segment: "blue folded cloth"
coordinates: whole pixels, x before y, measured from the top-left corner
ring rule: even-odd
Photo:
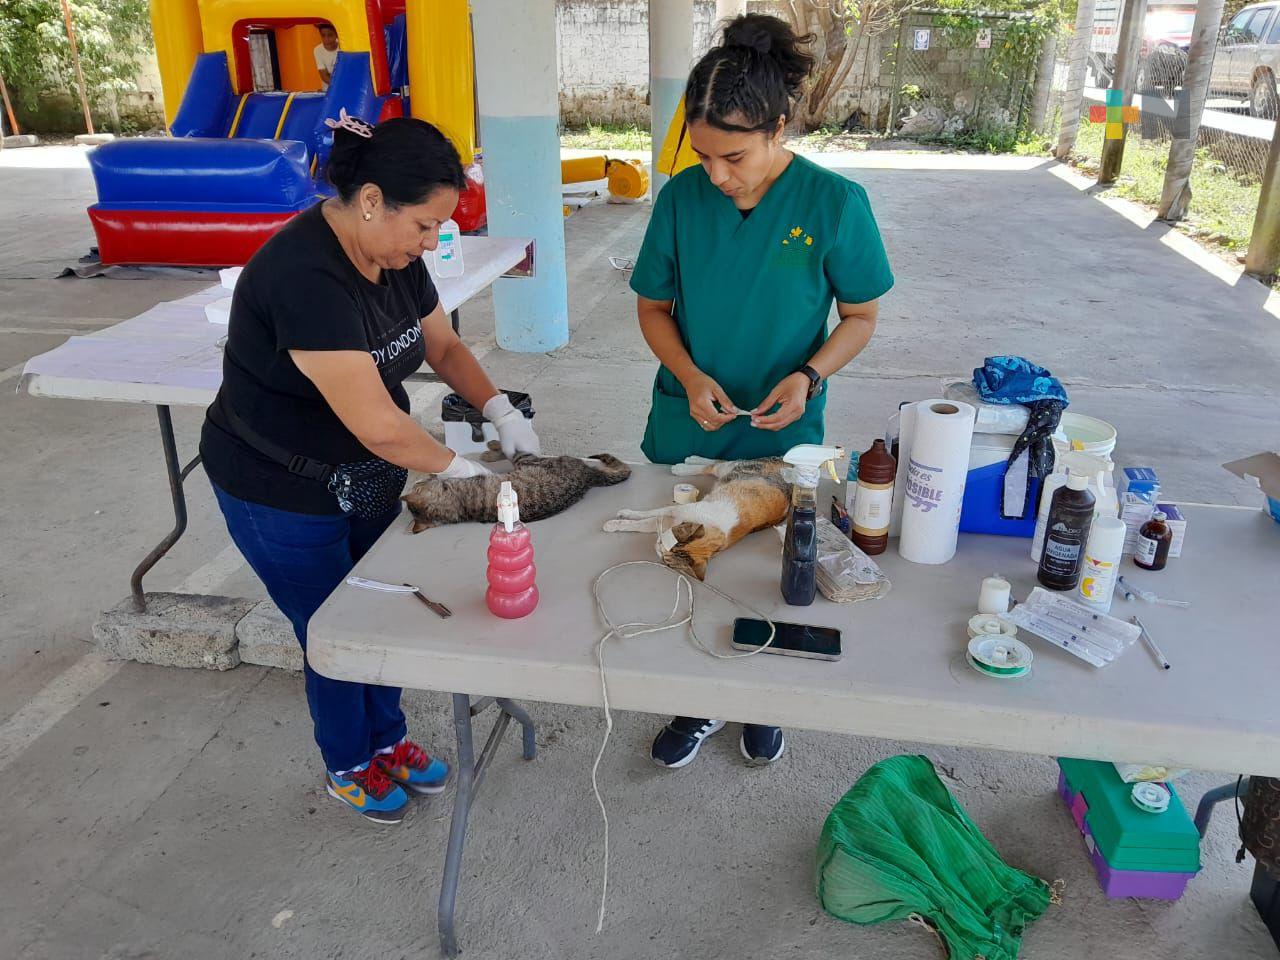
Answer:
[[[983,401],[996,404],[1028,404],[1043,400],[1058,400],[1064,408],[1069,402],[1065,389],[1059,380],[1051,375],[1050,371],[1024,358],[1015,356],[994,356],[986,358],[983,366],[974,370],[973,382]]]

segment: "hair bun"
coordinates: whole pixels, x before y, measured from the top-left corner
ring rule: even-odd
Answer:
[[[752,49],[762,54],[770,54],[774,44],[774,37],[766,27],[749,17],[741,17],[727,27],[724,36],[724,46]]]

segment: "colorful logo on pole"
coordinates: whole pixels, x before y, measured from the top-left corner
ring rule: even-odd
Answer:
[[[1125,135],[1124,125],[1138,122],[1141,113],[1137,106],[1123,106],[1124,95],[1122,90],[1111,89],[1106,92],[1106,105],[1092,105],[1089,109],[1089,120],[1095,123],[1105,123],[1105,140],[1123,140]]]

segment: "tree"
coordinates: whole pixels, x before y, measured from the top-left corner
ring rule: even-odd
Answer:
[[[868,53],[864,61],[864,74],[870,70],[872,45],[879,36],[897,27],[902,16],[913,9],[925,5],[926,0],[786,0],[779,4],[780,11],[798,34],[812,34],[815,38],[814,52],[818,60],[811,82],[797,107],[796,125],[807,132],[825,123],[830,105],[847,80],[864,45]],[[863,89],[867,86],[865,75]]]
[[[23,105],[32,110],[42,98],[51,94],[75,94],[70,49],[59,0],[1,0],[0,5],[0,72]],[[115,93],[136,88],[134,80],[152,43],[147,0],[70,0],[89,100],[114,113]]]

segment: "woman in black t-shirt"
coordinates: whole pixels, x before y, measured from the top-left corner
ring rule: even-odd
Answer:
[[[208,411],[200,442],[204,463],[232,538],[291,624],[305,651],[309,618],[398,514],[408,469],[456,479],[488,472],[438,443],[414,420],[402,381],[425,361],[497,427],[505,453],[540,452],[531,424],[494,385],[451,327],[421,256],[437,247],[439,226],[455,209],[465,177],[456,150],[437,129],[420,120],[394,119],[374,127],[344,115],[335,126],[328,175],[338,194],[297,216],[261,249],[244,269],[234,292],[221,389]],[[442,792],[450,768],[408,739],[398,688],[330,680],[307,667],[306,690],[318,745],[327,766],[327,792],[372,820],[399,823],[408,791]]]

